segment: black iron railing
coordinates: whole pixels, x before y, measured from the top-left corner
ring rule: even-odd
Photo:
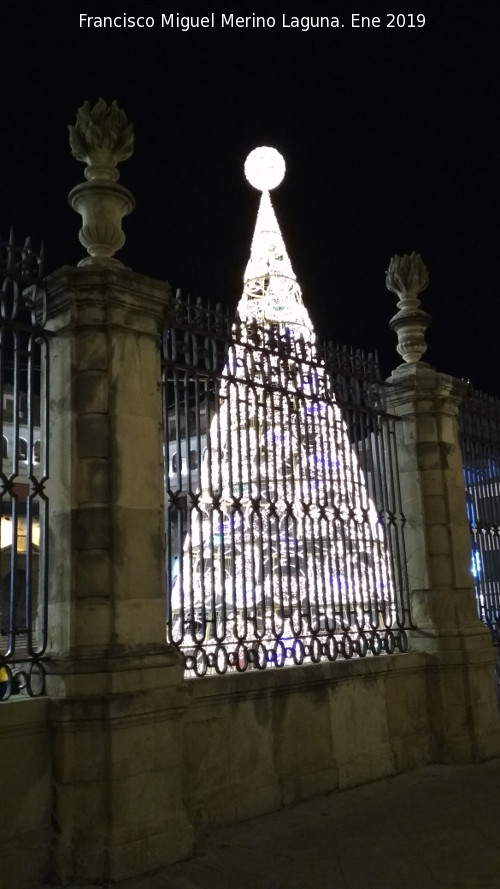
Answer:
[[[467,510],[471,535],[471,569],[474,579],[479,616],[491,629],[495,643],[499,645],[500,615],[500,400],[477,391],[471,391],[464,402],[460,416],[460,429],[467,503]]]
[[[273,325],[263,328],[238,322],[221,312],[186,303],[177,297],[174,324],[164,335],[164,433],[166,512],[167,639],[181,650],[188,675],[253,669],[404,650],[410,618],[394,430],[395,419],[385,411],[383,383],[375,357],[330,346],[324,349]]]
[[[42,659],[47,644],[47,603],[48,503],[45,490],[48,473],[47,419],[48,365],[47,335],[44,329],[46,317],[45,293],[43,287],[43,256],[32,249],[29,240],[17,248],[12,233],[8,241],[0,241],[0,437],[2,444],[0,484],[0,700],[6,700],[13,694],[24,692],[32,696],[42,694],[44,689],[44,673]]]

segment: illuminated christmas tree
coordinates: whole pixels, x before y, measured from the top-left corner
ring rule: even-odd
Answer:
[[[390,596],[391,577],[382,524],[367,491],[366,481],[323,361],[318,356],[313,329],[271,203],[269,191],[281,182],[286,168],[282,157],[272,148],[258,148],[249,155],[244,168],[248,181],[262,192],[249,261],[218,398],[219,409],[212,420],[200,475],[200,491],[189,517],[189,532],[183,548],[183,568],[173,588],[172,607],[183,637],[201,643],[206,638],[235,642],[302,638],[368,626],[373,600],[384,601]]]

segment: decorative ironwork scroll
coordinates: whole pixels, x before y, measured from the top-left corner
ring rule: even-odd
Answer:
[[[44,692],[44,673],[42,659],[47,643],[47,614],[48,502],[45,490],[48,473],[47,421],[48,359],[45,293],[43,287],[43,253],[34,252],[28,239],[21,248],[16,246],[12,233],[8,241],[0,241],[0,436],[2,443],[0,502],[0,701],[20,692],[35,696]]]

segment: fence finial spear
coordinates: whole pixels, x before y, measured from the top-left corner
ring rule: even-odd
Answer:
[[[108,106],[101,97],[92,109],[87,100],[78,111],[75,126],[69,126],[71,151],[74,157],[87,164],[84,174],[87,181],[73,188],[69,195],[69,204],[82,216],[83,224],[79,234],[79,240],[86,248],[89,256],[80,261],[78,265],[96,264],[122,266],[121,262],[114,258],[114,253],[124,245],[126,239],[121,227],[122,217],[131,212],[135,205],[134,197],[127,189],[116,183],[119,177],[117,164],[131,156],[134,145],[133,129],[123,112],[114,101]]]
[[[417,295],[427,288],[429,281],[428,271],[420,255],[412,251],[412,254],[392,257],[386,275],[386,288],[395,293],[400,298],[396,306],[399,310],[389,323],[390,328],[395,331],[398,337],[397,351],[405,363],[416,364],[427,349],[425,333],[431,322],[431,316],[420,308],[421,303]]]

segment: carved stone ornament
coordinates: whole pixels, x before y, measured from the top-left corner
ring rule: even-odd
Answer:
[[[127,120],[125,114],[114,101],[108,106],[101,97],[92,109],[87,100],[78,110],[75,126],[69,126],[70,144],[73,156],[78,160],[86,163],[85,177],[89,180],[104,179],[115,181],[120,177],[116,165],[122,161],[126,160],[132,155],[134,147],[134,139],[133,126]]]
[[[91,108],[87,100],[78,111],[76,125],[69,127],[72,154],[78,160],[87,163],[84,173],[87,181],[73,188],[69,195],[69,202],[75,211],[81,214],[83,224],[79,234],[79,240],[86,248],[89,256],[80,261],[78,265],[98,264],[103,265],[123,265],[120,261],[114,258],[114,253],[125,244],[125,235],[122,230],[122,218],[134,209],[135,201],[130,191],[118,184],[119,175],[116,164],[131,157],[134,143],[133,128],[115,102],[108,106],[102,98]]]
[[[398,337],[397,351],[405,363],[417,363],[428,348],[425,339],[425,333],[431,322],[431,317],[420,308],[420,300],[417,295],[427,288],[429,281],[428,271],[420,255],[412,251],[411,255],[395,256],[391,259],[386,275],[386,288],[395,293],[399,298],[397,305],[399,312],[390,320],[389,325],[396,333]]]

